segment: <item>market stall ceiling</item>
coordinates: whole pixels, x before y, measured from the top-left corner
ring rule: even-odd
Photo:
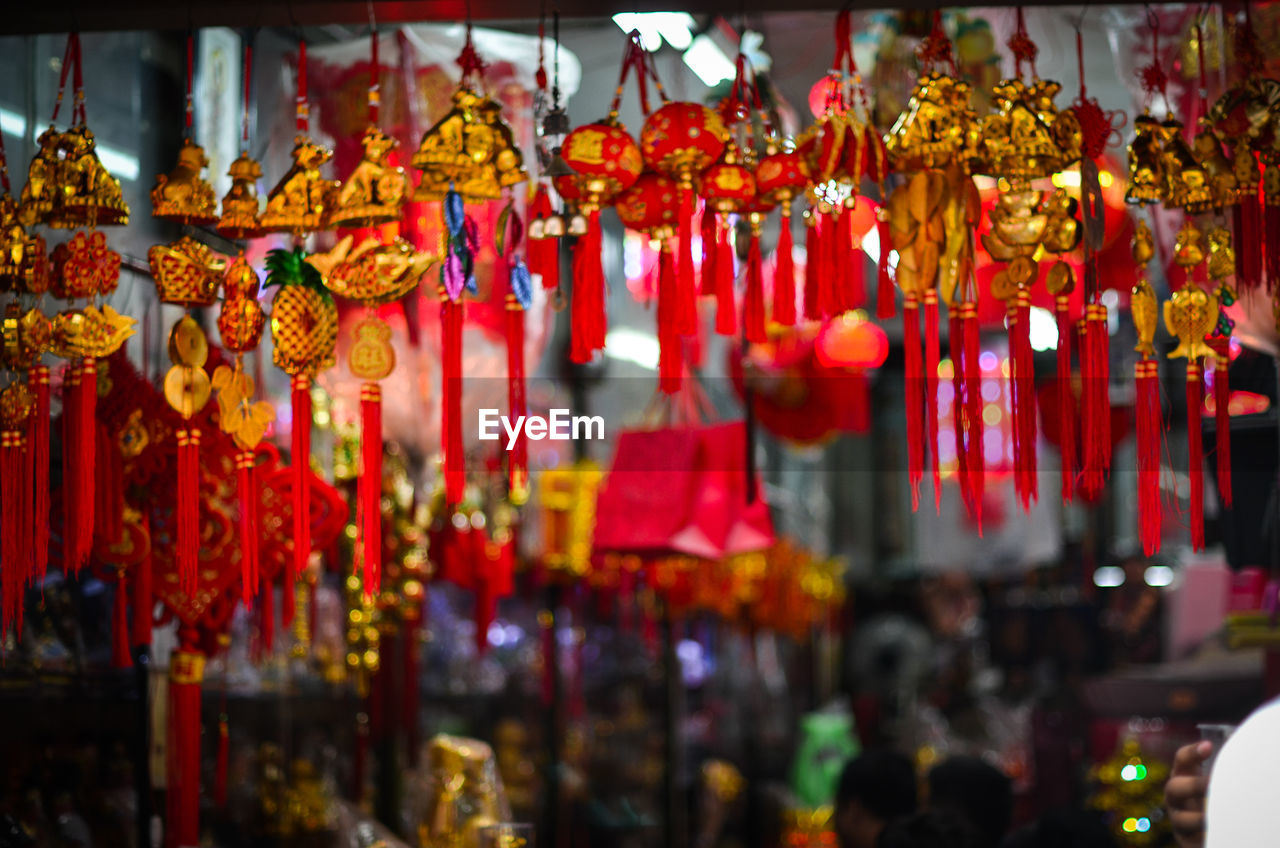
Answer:
[[[119,30],[183,30],[193,27],[223,26],[255,28],[369,23],[371,7],[377,22],[389,24],[425,21],[458,21],[470,16],[477,21],[526,20],[537,15],[540,5],[520,0],[377,0],[371,4],[365,0],[233,0],[173,2],[169,0],[63,0],[57,3],[12,3],[6,10],[4,28],[7,34],[54,33],[77,29],[84,32]],[[835,10],[840,4],[773,0],[739,0],[731,5],[715,0],[633,0],[600,2],[596,0],[558,0],[547,5],[567,18],[584,17],[598,18],[618,12],[670,11],[674,8],[696,14],[754,13],[774,11]],[[935,0],[898,0],[892,3],[873,4],[876,9],[937,9]],[[1076,0],[1040,0],[1036,6],[1080,6]],[[985,0],[983,6],[1016,6],[1012,0]],[[873,5],[859,5],[858,11],[870,11]]]

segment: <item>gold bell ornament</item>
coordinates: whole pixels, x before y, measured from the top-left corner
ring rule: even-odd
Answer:
[[[309,125],[306,42],[300,41],[298,55],[296,109],[296,134],[292,154],[293,164],[268,195],[261,222],[265,232],[289,233],[299,237],[332,227],[330,219],[335,209],[339,190],[339,182],[322,177],[320,169],[332,156],[332,151],[307,136]]]
[[[284,589],[283,624],[287,626],[293,621],[295,581],[306,569],[311,550],[310,477],[311,387],[316,375],[333,364],[338,330],[338,311],[320,270],[310,262],[305,250],[296,246],[290,250],[278,248],[268,253],[266,287],[276,287],[270,318],[274,364],[291,376],[291,457],[293,500],[293,552]]]
[[[222,279],[223,297],[217,321],[222,346],[235,354],[234,365],[220,365],[212,375],[212,387],[217,393],[220,429],[232,437],[238,449],[235,458],[239,515],[238,528],[241,556],[242,597],[247,607],[260,589],[267,590],[260,569],[261,529],[259,525],[260,497],[256,475],[256,449],[275,417],[274,407],[267,401],[255,400],[256,383],[244,368],[244,354],[257,348],[265,325],[265,314],[257,299],[260,283],[258,275],[241,253],[227,267]]]
[[[203,177],[203,170],[209,163],[204,151],[191,137],[194,111],[192,91],[194,67],[194,37],[189,33],[186,40],[186,61],[185,72],[186,90],[184,116],[185,130],[182,147],[179,151],[177,163],[168,173],[159,175],[151,194],[152,209],[155,217],[190,226],[210,226],[218,221],[216,196],[212,187]]]
[[[201,431],[190,422],[204,408],[211,396],[212,384],[204,367],[208,357],[208,342],[202,327],[187,313],[171,329],[168,348],[172,366],[165,375],[163,389],[166,402],[182,417],[184,424],[174,433],[177,445],[176,554],[180,584],[189,595],[195,589],[199,566],[200,515],[200,451]],[[153,246],[147,254],[160,302],[186,308],[211,306],[216,300],[226,260],[204,245],[185,235],[173,244]]]
[[[230,188],[221,200],[221,212],[216,228],[219,234],[229,239],[250,239],[259,237],[265,233],[260,215],[261,207],[256,184],[262,177],[261,165],[248,154],[250,134],[250,102],[252,75],[252,48],[247,41],[243,48],[242,63],[243,89],[241,115],[241,154],[230,164],[228,174],[232,181]]]

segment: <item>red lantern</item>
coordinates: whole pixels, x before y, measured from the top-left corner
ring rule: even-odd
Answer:
[[[683,372],[683,351],[680,333],[676,330],[677,294],[673,259],[668,242],[677,222],[677,201],[679,186],[673,178],[649,171],[643,174],[633,186],[618,197],[615,203],[619,216],[625,225],[660,241],[657,320],[657,333],[659,341],[659,387],[664,393],[675,393],[680,388]]]
[[[889,347],[887,336],[882,328],[871,322],[848,314],[827,324],[820,333],[817,345],[817,358],[826,367],[845,367],[863,370],[877,368],[883,364],[887,356]]]

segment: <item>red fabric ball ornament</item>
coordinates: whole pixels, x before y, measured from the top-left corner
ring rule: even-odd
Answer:
[[[888,355],[889,343],[884,330],[874,323],[846,316],[826,324],[818,337],[816,351],[819,362],[828,367],[845,367],[861,369],[871,369],[881,367]]]
[[[698,103],[684,102],[672,102],[664,105],[648,117],[641,131],[640,148],[646,164],[653,169],[686,182],[716,162],[724,151],[729,135],[721,118],[712,110]]]
[[[711,207],[720,212],[731,212],[742,211],[755,199],[756,191],[755,177],[749,169],[739,162],[726,159],[706,169],[703,173],[700,181],[701,193]]]
[[[635,183],[615,199],[614,204],[620,218],[628,228],[650,235],[661,229],[674,230],[678,222],[679,187],[675,180],[667,176],[650,171],[643,173]]]
[[[557,178],[557,189],[564,182],[572,182],[581,197],[593,202],[606,202],[635,183],[643,169],[639,148],[621,125],[607,123],[594,123],[575,128],[564,140],[561,153],[563,159],[576,174],[571,178]]]
[[[764,157],[757,167],[755,175],[757,195],[768,203],[786,203],[803,192],[808,182],[807,169],[803,159],[797,151],[776,152]]]

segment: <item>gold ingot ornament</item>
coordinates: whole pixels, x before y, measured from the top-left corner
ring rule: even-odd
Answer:
[[[135,319],[117,312],[110,305],[104,305],[101,310],[91,305],[80,309],[61,312],[52,319],[50,352],[64,359],[103,358],[115,353],[126,340],[134,334]]]
[[[329,218],[336,206],[338,191],[338,181],[323,178],[319,170],[332,156],[332,151],[315,142],[305,135],[298,135],[295,139],[292,155],[293,165],[268,196],[265,210],[261,217],[262,228],[267,232],[278,232],[302,236],[330,227]]]
[[[177,164],[167,173],[159,175],[151,194],[152,209],[155,217],[190,226],[209,226],[218,221],[216,196],[212,187],[204,178],[203,170],[209,163],[202,147],[196,144],[189,138],[185,138],[178,154]]]
[[[186,235],[169,245],[153,245],[148,252],[148,259],[159,298],[164,303],[187,306],[209,306],[215,302],[220,281],[226,264],[225,259],[203,244]]]
[[[351,175],[342,185],[337,197],[337,205],[330,219],[330,225],[336,227],[368,227],[399,220],[402,206],[408,194],[408,180],[403,169],[389,164],[386,159],[399,142],[376,127],[371,126],[366,129],[362,141],[363,157]]]

